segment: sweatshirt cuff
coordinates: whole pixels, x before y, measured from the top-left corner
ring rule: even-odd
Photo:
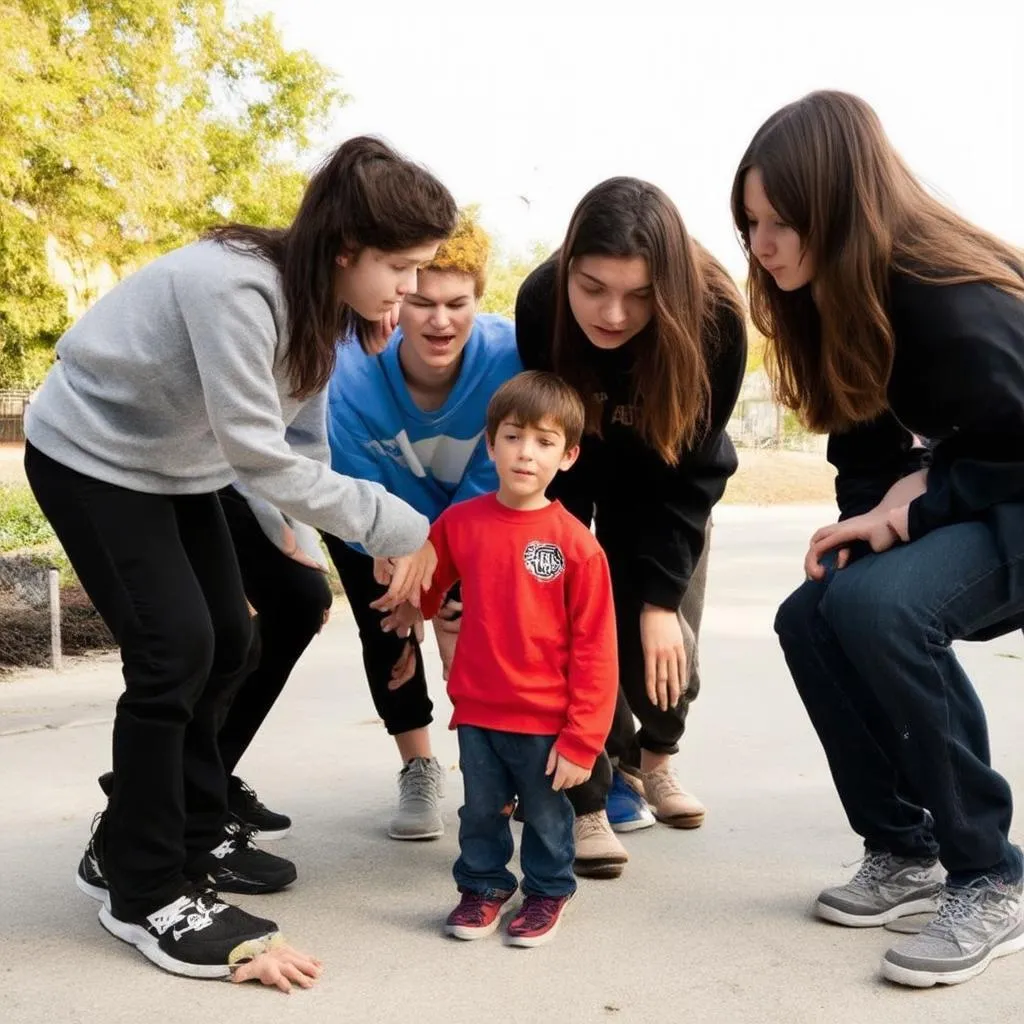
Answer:
[[[688,579],[682,583],[660,575],[643,579],[640,589],[640,595],[644,603],[674,611],[678,610],[689,583]]]
[[[555,748],[558,753],[574,764],[587,770],[592,770],[600,751],[595,752],[591,746],[581,741],[579,737],[571,733],[563,732],[556,739]]]

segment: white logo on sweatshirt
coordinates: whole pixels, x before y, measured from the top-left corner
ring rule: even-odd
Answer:
[[[539,541],[531,541],[526,546],[523,557],[526,568],[534,577],[542,582],[550,582],[561,576],[565,568],[565,558],[559,547],[555,543]]]

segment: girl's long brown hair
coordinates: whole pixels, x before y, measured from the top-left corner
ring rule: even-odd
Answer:
[[[335,297],[336,258],[344,249],[355,254],[367,246],[391,252],[445,239],[454,230],[457,216],[456,203],[444,185],[426,170],[402,157],[380,139],[366,136],[349,139],[334,151],[311,177],[291,226],[282,229],[233,224],[213,228],[206,236],[236,250],[254,252],[275,265],[281,274],[289,321],[288,369],[294,395],[302,399],[325,388],[333,370],[338,340],[354,331],[364,345],[370,324]]]
[[[777,111],[758,131],[739,164],[732,188],[732,214],[749,259],[748,292],[752,322],[767,339],[766,364],[780,402],[797,412],[810,428],[822,431],[839,430],[874,418],[887,408],[886,392],[894,360],[894,337],[887,310],[889,276],[894,270],[926,282],[948,285],[982,281],[1024,298],[1022,253],[963,218],[929,194],[896,153],[873,109],[863,100],[842,92],[819,90]],[[749,227],[743,197],[746,174],[754,167],[760,172],[767,198],[780,218],[798,232],[815,271],[810,287],[784,293],[750,252]]]
[[[709,362],[716,343],[719,305],[724,302],[742,316],[739,292],[721,265],[688,235],[676,206],[660,188],[632,177],[614,177],[592,188],[577,205],[557,257],[557,292],[553,346],[554,370],[587,398],[586,431],[600,434],[601,404],[594,396],[599,387],[589,361],[593,348],[572,315],[568,299],[568,281],[573,261],[583,256],[642,257],[647,261],[654,297],[653,323],[644,331],[651,336],[638,349],[632,385],[632,403],[638,408],[637,432],[670,466],[678,463],[681,453],[696,442],[706,424],[710,397]]]

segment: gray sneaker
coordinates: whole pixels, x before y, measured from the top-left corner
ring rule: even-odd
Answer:
[[[423,840],[441,837],[445,831],[438,803],[443,795],[444,772],[436,758],[414,758],[408,762],[399,774],[399,808],[388,829],[389,838],[400,840]]]
[[[941,897],[938,912],[920,933],[901,940],[885,953],[881,967],[882,975],[893,982],[914,987],[930,987],[936,984],[959,984],[983,972],[993,959],[1024,950],[1024,906],[1021,882],[1012,883],[990,876],[980,879],[966,887],[945,887]]]
[[[938,897],[943,888],[943,875],[936,861],[896,857],[888,852],[867,851],[858,871],[848,883],[823,890],[818,897],[815,910],[818,916],[828,921],[850,927],[868,927],[881,926],[904,916],[935,911],[938,905]]]

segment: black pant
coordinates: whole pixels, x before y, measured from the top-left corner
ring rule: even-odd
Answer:
[[[822,581],[807,581],[780,606],[775,625],[794,681],[826,753],[833,778],[850,823],[869,848],[906,856],[939,856],[956,884],[962,884],[991,871],[1016,882],[1022,875],[1022,852],[1008,840],[1013,800],[1008,782],[992,768],[984,709],[951,644],[954,640],[996,636],[1019,627],[1024,619],[1024,545],[985,522],[975,521],[945,527],[879,555],[868,555]],[[1024,509],[1021,503],[1008,518],[1020,522]]]
[[[326,575],[287,556],[267,538],[245,498],[231,486],[218,492],[239,563],[246,597],[258,614],[255,619],[256,635],[250,657],[250,670],[232,702],[219,735],[220,751],[226,774],[232,773],[276,701],[299,658],[321,628],[332,597]]]
[[[421,651],[417,644],[415,674],[406,684],[394,691],[388,689],[393,667],[403,652],[406,641],[381,629],[382,614],[368,606],[387,590],[373,579],[373,558],[351,548],[338,538],[325,534],[324,539],[342,583],[358,628],[366,674],[375,708],[390,735],[397,735],[427,726],[431,723],[433,706],[428,694]]]
[[[705,596],[710,533],[710,524],[705,545],[677,614],[682,632],[687,661],[686,689],[677,705],[663,711],[647,697],[645,663],[639,625],[643,601],[633,575],[633,566],[625,561],[609,560],[616,617],[620,685],[612,727],[606,743],[606,752],[599,758],[591,777],[586,783],[567,791],[577,816],[604,808],[612,777],[609,756],[630,767],[639,768],[641,749],[658,754],[675,754],[684,731],[689,707],[699,694],[700,684],[698,641]]]
[[[83,586],[121,648],[125,689],[116,707],[113,735],[114,782],[100,838],[103,868],[109,882],[114,912],[119,915],[148,913],[176,898],[187,884],[183,869],[188,859],[210,850],[219,839],[227,813],[225,776],[216,737],[234,689],[242,680],[251,643],[252,629],[235,552],[216,493],[176,496],[142,493],[98,481],[52,460],[29,444],[25,456],[26,474],[38,502],[53,527]]]

